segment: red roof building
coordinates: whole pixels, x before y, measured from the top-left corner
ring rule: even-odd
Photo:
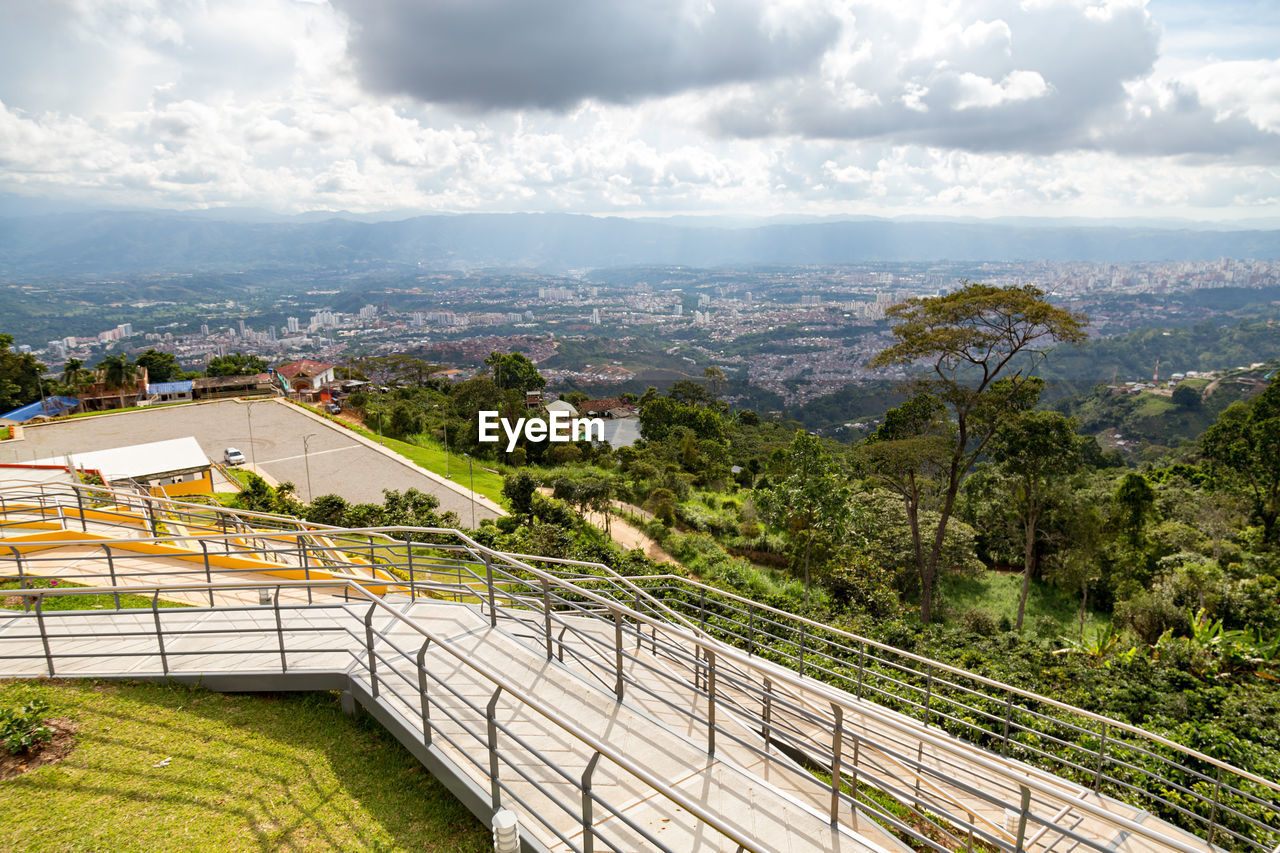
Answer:
[[[288,381],[291,390],[298,392],[315,390],[334,381],[334,365],[308,359],[304,359],[280,366],[275,370],[278,374]]]

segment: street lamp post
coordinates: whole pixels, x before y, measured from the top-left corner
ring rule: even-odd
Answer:
[[[307,492],[307,498],[309,504],[314,500],[313,496],[309,466],[309,439],[317,436],[316,432],[303,436],[304,450],[304,463],[306,472]]]
[[[448,429],[447,412],[441,404],[432,404],[431,409],[440,408],[442,413],[442,429],[446,459],[446,478],[451,480],[450,465],[450,459],[448,439]]]
[[[248,422],[249,442],[251,453],[251,458],[254,469],[257,470],[256,459],[256,453],[252,429],[252,407],[253,403],[251,400],[247,405],[246,409]]]
[[[470,492],[472,529],[476,529],[475,512],[475,498],[474,483],[473,460],[469,453],[466,455],[468,462],[468,466],[470,477]]]

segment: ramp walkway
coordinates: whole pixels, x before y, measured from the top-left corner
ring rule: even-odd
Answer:
[[[5,495],[0,515],[0,571],[23,582],[62,576],[92,587],[18,590],[26,610],[0,612],[0,677],[175,678],[227,690],[336,690],[377,718],[482,819],[504,806],[518,813],[527,850],[851,850],[1150,851],[1273,850],[1280,842],[1279,784],[1129,726],[731,595],[670,575],[625,579],[602,565],[494,552],[455,530],[411,528],[338,529],[161,502],[147,507],[169,535],[155,536],[156,526],[81,518],[54,489],[47,494]],[[102,597],[102,607],[80,611],[53,609],[51,599],[72,594]],[[119,595],[151,596],[150,609],[120,609]],[[230,555],[251,565],[212,565],[206,555]],[[61,531],[29,524],[48,521],[56,505]],[[160,608],[163,599],[196,606]],[[169,527],[184,513],[191,526]],[[56,542],[32,537],[61,532]]]

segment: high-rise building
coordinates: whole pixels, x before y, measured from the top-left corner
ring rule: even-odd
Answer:
[[[300,323],[298,317],[288,317],[286,323],[287,331],[291,334],[297,334],[300,330]]]
[[[209,326],[206,324],[202,324],[200,328],[200,332],[202,336],[207,338],[210,334]]]

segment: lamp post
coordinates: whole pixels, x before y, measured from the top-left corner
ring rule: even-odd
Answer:
[[[313,495],[309,467],[309,439],[317,436],[316,432],[303,436],[304,450],[304,463],[306,472],[307,492],[307,498],[309,504],[313,501]]]
[[[257,401],[249,401],[246,409],[248,421],[249,438],[251,454],[251,460],[255,469],[257,468],[256,457],[256,452],[253,435],[252,426],[252,407],[256,404],[265,403],[271,401],[259,400]]]
[[[441,409],[442,415],[442,429],[446,459],[446,478],[451,480],[450,467],[450,458],[448,440],[448,431],[447,412],[441,403],[431,405],[433,409],[437,408]]]
[[[470,477],[470,493],[472,530],[476,528],[475,513],[475,498],[474,483],[473,460],[469,453],[466,455],[468,462],[468,466]]]

